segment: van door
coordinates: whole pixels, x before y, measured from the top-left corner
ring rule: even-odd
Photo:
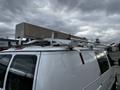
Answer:
[[[88,77],[86,85],[81,89],[84,90],[101,90],[102,86],[99,79],[100,72],[97,60],[96,61],[96,57],[94,51],[84,50],[86,51],[81,51],[85,64],[85,65],[87,69],[87,73],[86,73],[83,75]],[[85,80],[87,79],[85,78],[84,78]],[[89,82],[88,80],[89,78]]]
[[[34,90],[34,81],[36,77],[35,78],[36,74],[35,73],[37,64],[37,60],[40,55],[39,53],[35,53],[31,52],[33,53],[27,53],[21,54],[23,53],[15,54],[15,55],[11,63],[7,74],[6,80],[5,84],[6,82],[5,89],[3,90]]]
[[[112,73],[112,69],[111,69],[107,58],[106,53],[105,51],[101,52],[96,53],[96,57],[98,62],[101,73],[100,77],[100,81],[102,85],[102,86],[101,90],[108,90],[108,88],[109,88],[111,84],[111,81],[112,77],[111,79]]]
[[[0,90],[5,90],[3,89],[4,87],[4,82],[7,69],[9,63],[12,57],[12,55],[8,54],[1,54],[0,57]]]

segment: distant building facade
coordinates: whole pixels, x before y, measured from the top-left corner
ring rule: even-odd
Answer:
[[[10,47],[18,44],[18,40],[7,39],[1,38],[0,38],[0,51],[10,48]]]

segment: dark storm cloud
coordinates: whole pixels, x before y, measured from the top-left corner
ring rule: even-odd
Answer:
[[[10,25],[9,24],[16,22],[15,20],[20,18],[24,16],[22,16],[24,12],[24,11],[27,6],[27,0],[1,0],[0,3],[0,22]]]
[[[20,12],[23,12],[28,3],[29,0],[3,0],[1,4],[0,4],[2,7],[3,12],[5,10],[6,12],[6,9],[11,12],[15,14],[18,13],[20,14]]]
[[[75,35],[81,36],[85,36],[91,39],[100,38],[102,39],[100,40],[112,42],[113,41],[118,41],[120,38],[119,36],[120,32],[120,0],[55,0],[55,4],[54,1],[54,0],[52,0],[52,6],[54,11],[54,8],[58,6],[57,10],[60,11],[65,10],[66,12],[70,12],[70,11],[74,13],[74,11],[80,12],[79,13],[79,15],[78,15],[74,18],[78,21],[80,21],[80,31]],[[81,24],[82,22],[82,26]]]
[[[24,15],[25,11],[28,6],[28,4],[31,4],[27,2],[30,0],[0,0],[0,37],[14,37],[15,30],[15,26],[18,22],[23,20],[24,19]]]
[[[70,10],[71,12],[72,9],[76,10],[80,11],[79,10],[84,12],[99,11],[105,9],[105,6],[106,0],[101,0],[103,1],[99,0],[51,0],[51,2],[53,5],[53,6],[57,7],[57,6],[61,8],[59,9],[62,9],[66,7],[68,11]]]
[[[59,7],[57,9],[62,9],[66,8],[70,10],[71,10],[75,9],[78,4],[79,6],[79,0],[50,0],[50,4],[51,2],[53,6],[53,10],[54,8],[56,10],[55,6],[56,7]]]
[[[118,0],[0,0],[0,35],[4,34],[3,36],[13,36],[14,34],[15,29],[15,25],[21,22],[28,22],[33,24],[38,25],[60,31],[63,31],[71,34],[75,34],[79,36],[87,37],[90,39],[100,38],[101,40],[106,41],[118,40],[119,38],[120,30],[119,32],[120,26],[120,14],[119,16],[120,10],[120,1]]]
[[[106,1],[104,0],[100,1],[102,0],[84,0],[80,3],[78,8],[82,10],[83,12],[87,12],[100,11],[104,9],[105,7],[105,5]]]
[[[102,12],[106,12],[106,14],[114,14],[118,13],[119,15],[120,11],[120,0],[50,0],[54,8],[53,9],[55,8],[56,10],[55,6],[56,7],[60,7],[58,8],[57,9],[63,10],[61,9],[68,8],[65,10],[71,11],[72,10],[76,10],[89,13],[90,12],[94,12],[99,13],[99,11]]]
[[[45,19],[45,17],[38,20],[38,18],[34,19],[36,18],[30,19],[32,20],[27,19],[26,21],[32,24],[39,25],[37,26],[42,26],[48,28],[58,31],[66,32],[70,34],[74,34],[78,32],[79,31],[76,26],[72,26],[68,25],[63,21],[59,19],[54,17],[55,18],[48,16],[47,15]],[[49,19],[49,20],[48,21],[48,19]],[[46,20],[47,20],[47,21],[46,22]]]
[[[5,37],[9,38],[7,37],[11,38],[14,38],[14,30],[6,27],[1,27],[0,25],[0,38],[7,38]]]
[[[0,7],[0,13],[1,11],[0,18],[0,23],[4,24],[4,27],[2,24],[0,27],[0,32],[3,33],[7,33],[4,35],[9,36],[8,32],[10,32],[11,28],[13,29],[11,33],[13,33],[15,28],[14,28],[17,23],[24,22],[33,23],[31,24],[39,25],[41,26],[50,28],[55,30],[64,31],[69,33],[73,33],[72,26],[68,26],[72,28],[70,30],[67,26],[66,28],[66,23],[62,20],[60,19],[62,18],[59,18],[53,15],[50,15],[50,14],[43,11],[44,10],[37,11],[37,7],[34,7],[35,4],[31,4],[34,3],[29,0],[18,0],[20,1],[14,0],[3,0],[2,2],[1,0]],[[41,2],[36,1],[39,3],[40,3],[39,5],[40,7]],[[31,6],[32,5],[34,6]]]
[[[106,7],[107,7],[107,13],[110,14],[120,14],[120,0],[108,0],[108,3]]]

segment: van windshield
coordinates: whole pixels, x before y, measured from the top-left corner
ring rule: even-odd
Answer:
[[[0,88],[3,88],[3,84],[5,76],[6,71],[10,60],[12,56],[13,55],[0,55]]]

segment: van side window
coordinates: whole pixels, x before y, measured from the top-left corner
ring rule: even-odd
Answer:
[[[101,53],[96,52],[96,57],[100,68],[101,74],[102,74],[109,69],[109,68],[108,59],[107,61],[106,53],[105,52],[101,52]]]
[[[3,85],[6,72],[9,62],[12,56],[13,55],[0,55],[0,88],[3,88]]]
[[[33,81],[35,68],[37,59],[37,56],[33,55],[16,55],[13,60],[10,67],[8,74],[6,85],[6,90],[32,90]]]

